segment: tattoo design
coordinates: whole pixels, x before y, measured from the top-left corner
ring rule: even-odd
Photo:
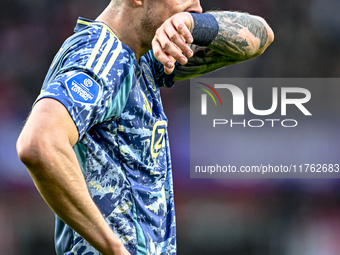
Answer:
[[[175,76],[175,81],[188,79],[192,78],[208,73],[212,72],[226,66],[234,64],[240,61],[230,59],[227,55],[220,54],[216,51],[211,49],[204,46],[198,46],[192,44],[191,47],[194,53],[193,57],[188,59],[188,63],[185,65],[178,65]]]
[[[211,48],[218,49],[225,49],[236,55],[242,55],[247,58],[247,51],[246,47],[249,45],[245,37],[241,34],[241,30],[247,29],[254,37],[259,39],[260,41],[259,49],[265,45],[268,38],[268,33],[266,28],[264,24],[259,20],[255,18],[250,15],[244,13],[230,12],[212,12],[211,14],[215,17],[219,24],[219,32],[215,39],[211,44]]]
[[[190,46],[194,53],[193,57],[188,59],[188,63],[185,65],[179,65],[176,71],[175,80],[181,80],[195,77],[214,71],[223,67],[237,63],[248,59],[254,56],[254,53],[266,45],[268,38],[268,33],[267,28],[260,19],[245,13],[233,12],[210,12],[216,19],[219,25],[219,30],[217,35],[211,44],[207,47],[199,46],[193,44]],[[258,39],[258,48],[254,49],[254,43],[248,40]]]

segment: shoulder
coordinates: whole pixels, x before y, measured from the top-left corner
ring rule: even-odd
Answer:
[[[78,65],[85,69],[105,78],[109,74],[113,67],[117,65],[122,67],[131,63],[134,58],[134,53],[128,47],[121,43],[121,42],[111,29],[103,23],[99,22],[82,19],[79,19],[76,28],[76,32],[73,37],[78,39],[75,45],[72,45],[70,49],[70,54],[66,54],[65,67],[69,65]]]
[[[54,79],[63,76],[67,73],[75,71],[87,73],[96,79],[101,80],[109,85],[115,83],[119,83],[123,82],[124,78],[131,74],[133,68],[135,56],[132,50],[122,43],[108,26],[103,23],[80,18],[79,18],[75,29],[75,33],[65,41],[61,48],[55,57],[50,68],[44,83],[50,83]]]

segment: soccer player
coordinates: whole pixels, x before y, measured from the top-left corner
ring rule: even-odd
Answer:
[[[55,241],[57,254],[102,254],[107,255],[176,254],[176,234],[172,177],[167,129],[167,120],[161,104],[159,87],[171,87],[174,81],[194,77],[260,55],[273,40],[273,32],[262,18],[238,12],[221,12],[203,13],[199,0],[113,0],[95,21],[79,18],[73,35],[66,40],[52,62],[41,91],[17,142],[18,155],[28,169],[38,190],[56,215]]]

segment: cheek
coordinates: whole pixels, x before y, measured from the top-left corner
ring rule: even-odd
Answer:
[[[183,12],[185,9],[185,2],[188,0],[175,0],[171,1],[167,1],[164,6],[163,13],[165,14],[166,12],[168,18],[180,12]]]

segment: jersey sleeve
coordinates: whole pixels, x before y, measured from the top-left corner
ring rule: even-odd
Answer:
[[[96,124],[102,122],[111,117],[118,116],[125,106],[130,89],[130,86],[124,86],[124,82],[121,84],[114,84],[108,85],[102,80],[97,78],[89,73],[86,73],[82,70],[74,70],[62,74],[56,77],[42,92],[38,97],[36,101],[41,100],[43,98],[52,98],[57,100],[65,106],[74,122],[79,132],[79,140],[83,137],[84,133]]]
[[[133,52],[125,47],[118,39],[111,30],[101,23],[79,18],[75,32],[77,32],[65,41],[52,63],[44,82],[42,91],[36,101],[46,98],[53,98],[63,104],[68,111],[79,131],[79,139],[81,139],[88,130],[95,125],[113,117],[119,116],[125,107],[133,82],[134,68],[134,57]]]

